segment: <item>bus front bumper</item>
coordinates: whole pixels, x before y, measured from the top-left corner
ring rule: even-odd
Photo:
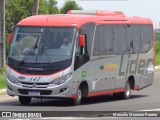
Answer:
[[[67,86],[67,84],[48,86],[49,87],[43,88],[38,86],[35,88],[31,88],[30,86],[26,87],[26,85],[24,88],[23,84],[20,83],[16,84],[9,81],[7,77],[7,94],[11,96],[22,96],[35,97],[46,98],[44,97],[49,98],[49,97],[54,98],[70,98],[72,97],[72,93],[70,89],[70,86]]]

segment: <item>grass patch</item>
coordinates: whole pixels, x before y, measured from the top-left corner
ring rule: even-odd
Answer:
[[[157,53],[156,56],[156,61],[155,59],[156,65],[160,65],[160,53]]]
[[[5,68],[1,69],[0,70],[0,89],[2,89],[6,88],[6,75]]]

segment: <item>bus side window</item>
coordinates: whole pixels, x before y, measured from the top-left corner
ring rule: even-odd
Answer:
[[[76,46],[76,52],[75,59],[74,70],[78,69],[78,68],[84,64],[89,61],[89,57],[87,49],[87,41],[85,36],[85,45],[86,46],[82,47],[79,45],[79,41],[77,39]]]
[[[152,35],[153,37],[152,32],[152,26],[150,25],[141,25],[141,43],[142,47],[141,52],[144,53],[148,52],[152,47],[152,43],[151,45],[152,41]]]
[[[114,53],[114,37],[113,26],[111,25],[97,25],[95,36],[94,45],[93,52],[93,56],[98,56],[113,55]]]
[[[130,47],[129,51],[130,49],[129,53],[132,54],[139,53],[141,49],[141,41],[140,43],[141,39],[140,34],[140,29],[139,25],[131,25],[129,29],[128,28],[129,42],[129,49]]]
[[[114,42],[114,52],[116,55],[120,55],[125,53],[128,52],[128,47],[127,34],[127,30],[125,26],[123,25],[117,25],[113,27],[114,31],[114,39],[115,37]]]

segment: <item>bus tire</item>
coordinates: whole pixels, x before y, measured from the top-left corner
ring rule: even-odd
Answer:
[[[122,98],[125,99],[129,99],[131,95],[131,83],[128,81],[126,84],[125,91],[121,93]]]
[[[79,87],[77,91],[76,98],[74,99],[72,99],[73,105],[80,105],[82,100],[82,91]]]
[[[31,97],[19,96],[19,102],[23,105],[29,105],[31,101]]]

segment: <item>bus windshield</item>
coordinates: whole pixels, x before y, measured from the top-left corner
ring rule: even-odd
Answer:
[[[11,46],[8,58],[18,61],[22,62],[20,61],[31,63],[51,63],[63,61],[71,59],[72,55],[73,46],[75,34],[76,32],[76,28],[72,27],[16,27],[14,37]]]

